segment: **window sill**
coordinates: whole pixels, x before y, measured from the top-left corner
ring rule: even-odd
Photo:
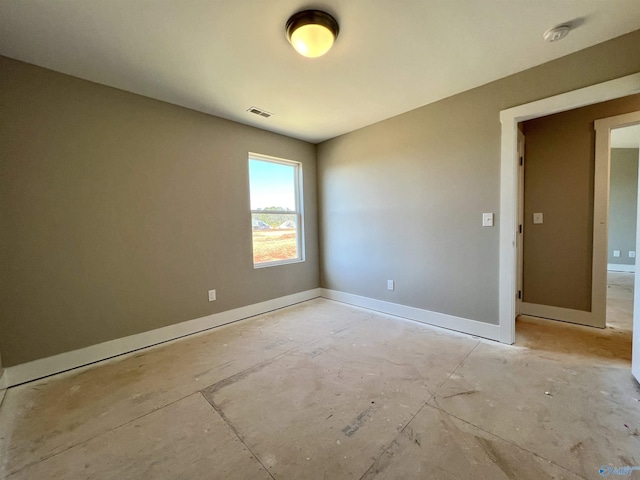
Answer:
[[[305,259],[291,259],[289,260],[283,260],[279,261],[265,262],[253,265],[254,269],[260,269],[269,267],[285,265],[297,263],[301,263],[305,261]]]

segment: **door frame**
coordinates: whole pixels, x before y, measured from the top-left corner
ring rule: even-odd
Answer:
[[[516,244],[518,208],[518,172],[519,160],[517,152],[518,148],[518,123],[524,121],[638,93],[640,93],[640,72],[616,79],[500,111],[500,120],[502,125],[501,146],[500,198],[499,267],[499,334],[501,343],[513,344],[515,340],[515,326],[517,291],[517,252]]]
[[[594,203],[593,248],[592,309],[594,316],[602,317],[602,326],[605,327],[606,315],[606,304],[609,214],[610,186],[611,152],[610,145],[610,133],[612,129],[640,123],[640,111],[595,120],[594,125],[596,133],[595,152]]]
[[[639,383],[640,381],[640,288],[636,288],[636,285],[639,285],[640,271],[636,266],[634,277],[634,305],[632,331],[632,374]],[[640,189],[638,195],[637,206],[636,233],[636,253],[640,247]],[[638,184],[640,187],[640,152],[639,155],[639,169]]]
[[[525,134],[518,128],[518,154],[519,159],[518,174],[518,211],[516,239],[517,261],[517,281],[516,290],[517,294],[516,303],[516,317],[522,313],[523,297],[524,285],[523,287],[524,273],[524,191],[525,169],[526,160],[525,157]]]
[[[596,139],[596,174],[594,183],[595,195],[599,195],[599,203],[594,200],[594,219],[597,214],[602,221],[598,222],[594,221],[594,273],[596,261],[596,240],[601,246],[597,260],[601,281],[606,282],[602,287],[605,303],[604,308],[606,317],[606,285],[608,253],[608,239],[611,154],[610,142],[612,129],[633,125],[640,124],[640,111],[600,119],[595,121]],[[634,298],[632,340],[632,373],[635,378],[640,381],[640,326],[640,288],[634,288]],[[636,220],[636,251],[640,244],[640,219]],[[638,268],[634,274],[634,285],[638,285],[640,274]],[[596,239],[596,227],[603,223],[603,227]],[[635,202],[640,206],[640,192]],[[637,213],[640,218],[640,208]],[[639,172],[639,186],[640,184],[640,170]]]

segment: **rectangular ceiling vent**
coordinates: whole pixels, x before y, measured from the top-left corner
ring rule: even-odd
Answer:
[[[247,108],[247,112],[251,113],[267,118],[271,117],[273,114],[264,110],[260,109],[256,107],[253,106],[248,109]]]

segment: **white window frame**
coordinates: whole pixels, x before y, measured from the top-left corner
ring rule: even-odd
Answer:
[[[296,237],[296,248],[298,255],[296,258],[267,262],[255,263],[254,259],[253,244],[253,214],[264,214],[265,210],[250,210],[250,221],[252,240],[252,258],[254,269],[304,262],[305,260],[304,222],[303,181],[302,163],[296,161],[249,152],[247,166],[248,170],[249,192],[249,201],[251,206],[251,178],[249,166],[249,161],[254,160],[284,165],[294,167],[294,183],[295,205],[295,211],[287,211],[282,213],[289,215],[296,215],[297,234]]]

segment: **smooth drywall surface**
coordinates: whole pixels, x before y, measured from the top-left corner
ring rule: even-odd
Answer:
[[[595,161],[595,120],[640,110],[640,95],[634,95],[524,122],[525,146],[525,174],[523,298],[525,302],[585,311],[591,311],[593,236],[593,212]],[[543,224],[533,224],[533,213],[543,213]]]
[[[2,267],[0,286],[2,339],[0,345],[5,367],[136,333],[318,287],[319,279],[317,236],[316,173],[314,145],[89,82],[5,58],[0,58],[0,137],[3,143],[0,152],[0,244]],[[303,163],[306,252],[306,262],[261,269],[253,269],[248,184],[248,151],[299,161]],[[217,301],[208,303],[208,289],[217,289]]]
[[[636,242],[637,203],[638,195],[638,176],[639,148],[611,148],[610,178],[609,228],[608,245],[608,264],[635,265],[635,257],[628,256],[630,251],[635,252]],[[621,252],[619,257],[612,256],[615,249]]]
[[[318,147],[319,199],[321,226],[321,285],[327,288],[490,323],[498,324],[499,220],[501,110],[640,71],[640,30],[605,43],[322,143]],[[496,212],[495,227],[482,227],[482,212]],[[387,290],[387,279],[395,279],[395,291]]]

